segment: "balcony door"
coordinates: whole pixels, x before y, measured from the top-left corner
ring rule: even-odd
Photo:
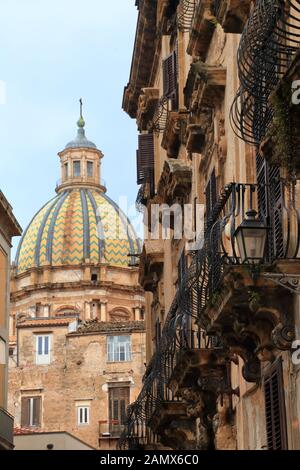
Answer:
[[[130,396],[130,390],[129,386],[121,387],[109,387],[109,431],[112,436],[120,436],[124,428],[126,417],[127,408],[129,404]]]

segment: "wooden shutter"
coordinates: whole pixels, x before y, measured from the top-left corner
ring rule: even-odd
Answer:
[[[173,98],[174,95],[177,95],[177,81],[178,83],[177,74],[177,54],[175,49],[163,62],[163,93],[165,97],[169,98]]]
[[[140,134],[138,138],[139,146],[137,153],[137,184],[144,184],[149,177],[153,177],[154,171],[154,138],[153,134]]]
[[[287,450],[287,440],[286,417],[283,379],[282,368],[282,363],[281,358],[274,362],[264,375],[263,386],[264,386],[265,406],[266,425],[267,447],[270,450]]]
[[[24,396],[21,400],[21,427],[27,427],[31,424],[29,422],[30,412],[30,408],[29,410],[30,405],[29,398],[25,398]]]
[[[39,427],[40,425],[41,406],[41,398],[39,397],[34,397],[33,402],[33,426],[35,426]]]
[[[180,284],[184,277],[187,267],[187,259],[185,253],[184,249],[180,257],[178,265],[178,283]]]
[[[206,199],[206,218],[207,222],[215,205],[217,200],[217,183],[216,178],[215,169],[213,169],[205,191]]]

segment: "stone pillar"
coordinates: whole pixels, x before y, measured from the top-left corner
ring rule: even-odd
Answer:
[[[141,308],[139,307],[134,307],[134,320],[136,321],[140,321],[141,319]]]
[[[47,318],[50,317],[50,306],[51,308],[50,304],[45,304],[47,305],[42,306],[43,310],[43,317]]]
[[[90,320],[92,317],[92,306],[91,302],[87,302],[87,300],[84,305],[84,319],[86,320]]]
[[[107,318],[107,302],[101,301],[100,304],[100,320],[101,322],[105,322],[108,321]]]

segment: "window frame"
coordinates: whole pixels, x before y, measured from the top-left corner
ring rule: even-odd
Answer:
[[[132,362],[132,340],[131,335],[107,335],[107,363]],[[127,338],[128,340],[120,341],[119,338]],[[118,338],[118,340],[115,339]]]
[[[90,160],[88,160],[86,164],[86,174],[88,178],[93,178],[94,176],[94,162]],[[93,169],[92,170],[90,175],[89,168]]]
[[[76,178],[80,178],[82,175],[81,161],[79,160],[73,160],[73,177]],[[79,171],[77,175],[75,170],[77,163],[78,165]]]
[[[90,405],[77,405],[77,426],[86,426],[90,425]],[[82,411],[82,416],[84,419],[85,420],[81,421],[81,413]]]
[[[50,333],[44,334],[37,333],[36,335],[35,333],[35,364],[38,365],[48,365],[51,363],[52,357],[51,351],[52,345],[52,336]],[[47,353],[45,353],[46,345],[46,338],[48,338],[47,347]],[[42,341],[39,340],[42,339]]]
[[[42,397],[39,395],[35,396],[27,396],[21,397],[21,427],[37,428],[41,428],[42,408]],[[37,419],[35,424],[34,420],[34,404],[35,400],[37,402],[38,406],[36,409],[38,410]],[[24,418],[24,407],[25,403],[27,407],[28,405],[28,410],[27,410],[25,415],[28,419],[26,423],[25,424],[23,420]]]

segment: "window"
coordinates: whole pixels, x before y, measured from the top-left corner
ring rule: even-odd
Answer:
[[[77,409],[77,424],[80,425],[89,425],[90,419],[90,407],[88,406],[78,406]]]
[[[266,428],[267,446],[268,450],[288,450],[287,441],[286,416],[284,393],[284,389],[281,358],[280,358],[274,362],[264,375],[263,384],[264,388],[265,404]]]
[[[69,173],[69,165],[70,164],[66,163],[64,165],[64,178],[67,179],[68,179]]]
[[[118,436],[122,433],[126,420],[126,414],[127,408],[129,404],[130,393],[130,389],[127,385],[127,387],[109,387],[109,428],[110,434],[114,436]]]
[[[107,345],[107,358],[108,362],[123,362],[131,360],[131,336],[108,336]]]
[[[164,96],[172,100],[172,110],[177,109],[178,93],[178,81],[177,58],[177,53],[175,49],[165,60],[164,59],[162,64],[163,72],[163,90]]]
[[[76,177],[80,177],[81,175],[81,162],[79,161],[74,161],[73,164],[73,176]]]
[[[89,177],[93,177],[93,174],[94,166],[93,162],[89,161],[87,163],[87,176]]]
[[[144,184],[148,182],[150,187],[151,198],[153,196],[155,191],[154,184],[154,138],[153,134],[149,133],[150,134],[140,134],[138,138],[137,163],[137,184]]]
[[[51,344],[51,336],[49,335],[37,335],[36,338],[36,364],[39,365],[46,364],[50,364]]]
[[[21,401],[21,427],[40,427],[41,423],[41,397],[23,397]]]

